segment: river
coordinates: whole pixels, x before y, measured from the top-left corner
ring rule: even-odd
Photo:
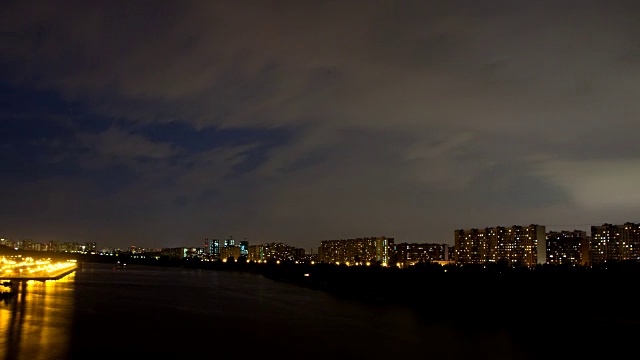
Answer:
[[[78,359],[138,357],[167,359],[233,357],[243,358],[254,357],[316,359],[387,359],[391,358],[460,359],[533,359],[531,347],[539,347],[543,337],[526,342],[516,341],[506,330],[464,331],[445,322],[429,322],[409,308],[371,304],[339,298],[321,291],[275,281],[255,274],[237,272],[134,266],[118,269],[108,264],[85,263],[80,269],[60,280],[19,284],[16,295],[0,304],[0,359]],[[440,307],[430,311],[450,311]]]

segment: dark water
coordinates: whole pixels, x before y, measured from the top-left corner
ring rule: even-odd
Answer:
[[[430,323],[410,309],[367,304],[341,299],[319,291],[273,281],[255,274],[145,267],[115,269],[105,264],[84,264],[83,268],[58,281],[21,284],[15,297],[0,304],[0,359],[69,359],[118,358],[134,356],[177,358],[253,357],[317,359],[347,358],[354,359],[371,358],[524,359],[531,358],[529,349],[543,342],[544,334],[528,343],[517,342],[505,331],[463,331],[445,323]],[[436,308],[431,311],[449,311]]]

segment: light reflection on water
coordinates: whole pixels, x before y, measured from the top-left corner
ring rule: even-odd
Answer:
[[[71,326],[74,298],[73,294],[75,277],[75,271],[57,281],[35,281],[19,282],[14,285],[16,294],[6,299],[0,303],[0,353],[0,359],[29,359],[27,360],[65,358],[68,352],[69,336],[68,330]]]

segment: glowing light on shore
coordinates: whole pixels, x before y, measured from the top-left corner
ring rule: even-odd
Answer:
[[[48,278],[57,276],[62,274],[77,267],[77,262],[73,260],[54,262],[50,259],[41,259],[35,260],[31,257],[27,257],[17,260],[10,258],[2,257],[0,260],[0,278],[5,278],[9,279],[14,278]]]

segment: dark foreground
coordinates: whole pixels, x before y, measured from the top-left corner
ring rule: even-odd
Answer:
[[[411,308],[397,305],[374,304],[331,295],[324,291],[289,284],[246,272],[154,267],[133,265],[123,269],[104,264],[86,264],[75,273],[58,281],[23,283],[15,297],[0,304],[0,359],[116,359],[120,358],[199,359],[208,358],[351,359],[430,358],[466,359],[532,359],[530,344],[521,343],[507,332],[485,329],[469,332],[447,324],[427,321]]]
[[[337,298],[357,301],[366,304],[410,308],[421,322],[449,326],[472,337],[488,332],[507,332],[512,339],[525,347],[531,356],[543,358],[628,356],[632,352],[632,345],[640,335],[640,313],[637,309],[635,293],[640,275],[640,265],[632,262],[595,267],[565,267],[545,266],[534,269],[522,268],[508,268],[500,265],[486,266],[442,266],[435,264],[421,264],[406,269],[358,266],[338,266],[326,264],[297,264],[290,262],[259,264],[242,262],[232,263],[203,263],[183,261],[163,265],[258,274],[271,279],[325,292]]]
[[[134,357],[161,358],[267,357],[320,359],[337,358],[358,358],[537,359],[614,358],[633,355],[633,345],[640,334],[639,317],[633,293],[640,273],[634,264],[619,264],[601,268],[571,268],[507,269],[499,266],[489,267],[422,265],[407,269],[293,264],[164,262],[162,267],[147,265],[85,262],[77,272],[59,281],[24,285],[15,297],[4,300],[0,320],[0,359],[73,359]]]

